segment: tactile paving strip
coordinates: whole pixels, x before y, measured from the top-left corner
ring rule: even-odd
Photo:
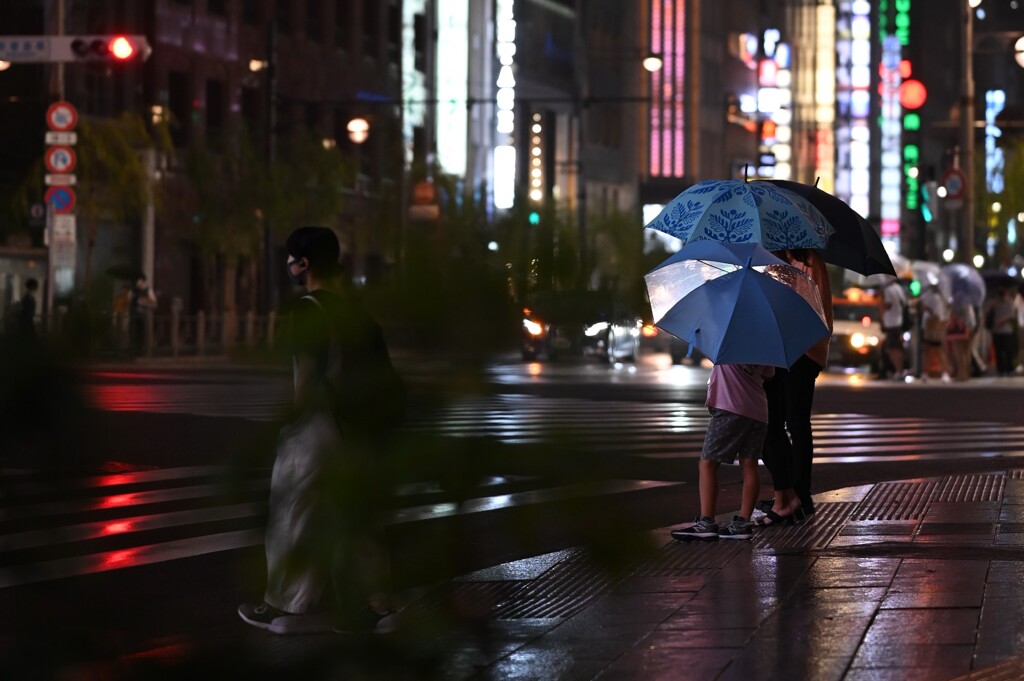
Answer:
[[[972,502],[1001,501],[1005,485],[1005,476],[998,474],[970,474],[966,475],[947,476],[938,480],[889,482],[875,484],[872,489],[854,512],[853,520],[920,520],[931,502]]]
[[[756,532],[753,541],[756,550],[770,550],[799,548],[810,549],[825,548],[840,531],[857,505],[855,502],[816,503],[815,514],[793,526],[785,526],[762,528]]]

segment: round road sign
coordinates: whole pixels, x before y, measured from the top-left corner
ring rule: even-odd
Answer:
[[[957,168],[951,168],[942,176],[941,184],[946,188],[947,194],[946,199],[957,199],[962,198],[965,189],[966,179],[962,171]]]
[[[72,172],[76,164],[76,156],[74,151],[71,147],[63,145],[53,146],[48,148],[45,155],[45,163],[48,170],[52,173],[68,173]]]
[[[73,212],[76,202],[76,196],[74,191],[71,187],[61,186],[53,186],[48,189],[44,196],[44,201],[53,208],[54,213],[61,214],[68,214]]]
[[[48,109],[46,115],[46,121],[49,129],[60,132],[65,132],[74,129],[77,123],[78,117],[77,111],[74,106],[67,102],[61,101],[53,103]]]

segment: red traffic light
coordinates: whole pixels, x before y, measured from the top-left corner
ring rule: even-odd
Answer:
[[[129,39],[124,36],[116,36],[110,42],[108,46],[109,52],[115,59],[122,60],[130,59],[135,53],[135,48]]]
[[[144,35],[94,35],[92,36],[79,36],[70,39],[68,60],[79,61],[127,61],[137,59],[146,59],[150,52],[148,42]]]

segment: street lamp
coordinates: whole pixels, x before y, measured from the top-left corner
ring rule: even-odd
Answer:
[[[346,128],[349,139],[356,144],[362,144],[367,140],[370,128],[369,122],[365,118],[357,117],[348,121]]]

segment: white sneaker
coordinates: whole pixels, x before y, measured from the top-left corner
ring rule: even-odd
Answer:
[[[948,383],[952,380],[948,373],[944,372],[941,377],[941,381],[944,383]]]

